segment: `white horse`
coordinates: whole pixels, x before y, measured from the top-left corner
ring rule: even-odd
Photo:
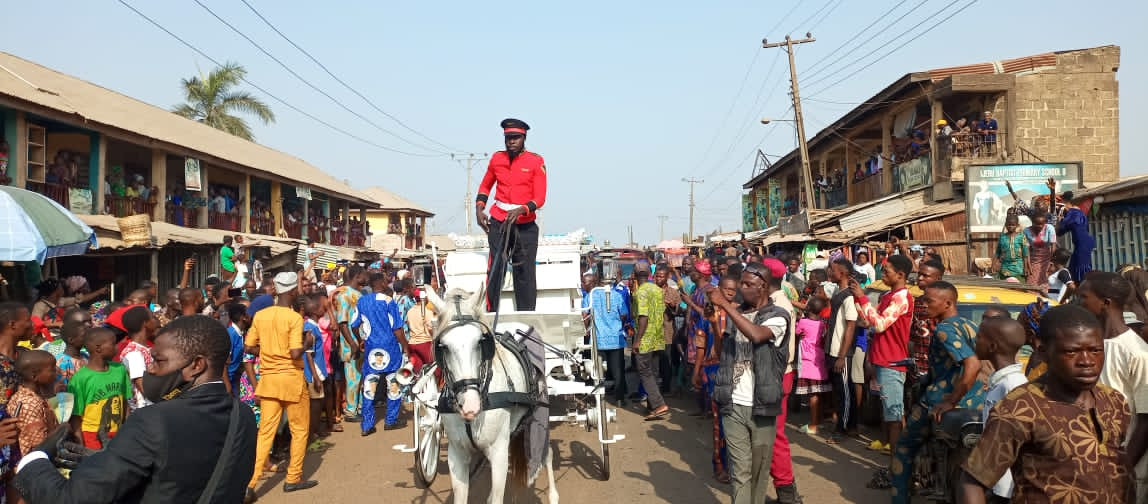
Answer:
[[[513,405],[496,409],[483,409],[483,383],[488,380],[487,393],[528,390],[527,374],[513,353],[495,341],[484,342],[484,338],[492,338],[493,334],[485,334],[484,296],[481,289],[473,294],[460,289],[453,289],[445,294],[445,301],[430,290],[427,295],[439,312],[435,335],[436,354],[447,381],[443,390],[455,393],[454,411],[442,411],[442,420],[448,439],[448,463],[451,475],[454,503],[467,504],[473,458],[477,454],[488,459],[491,471],[491,492],[488,502],[492,504],[502,503],[509,469],[511,438],[517,427],[530,415],[531,409],[524,405]],[[557,504],[559,500],[552,463],[552,454],[547,446],[543,459],[548,475],[549,490],[548,497],[549,504]],[[505,323],[496,328],[510,331],[528,327],[519,323]],[[483,355],[483,344],[494,346],[494,352],[488,362]],[[515,453],[517,460],[525,460],[527,453]],[[527,486],[533,485],[533,477],[528,477]],[[464,319],[483,323],[466,323]],[[515,464],[524,469],[527,464]]]

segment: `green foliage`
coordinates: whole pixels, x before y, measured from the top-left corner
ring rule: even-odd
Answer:
[[[184,91],[186,102],[176,106],[172,110],[175,114],[197,121],[247,140],[253,140],[254,136],[247,121],[233,113],[252,114],[266,125],[275,122],[274,114],[268,105],[252,94],[235,88],[243,81],[246,71],[242,66],[236,63],[229,62],[214,69],[206,76],[198,76],[181,80],[181,85]]]

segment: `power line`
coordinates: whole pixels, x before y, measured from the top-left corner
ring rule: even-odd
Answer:
[[[829,0],[811,15],[799,23],[794,29],[799,29],[806,24],[811,21],[837,0]],[[772,32],[766,32],[771,34]]]
[[[246,0],[241,0],[252,12],[270,28],[287,42],[298,50],[337,82],[357,96],[377,111],[412,133],[424,139],[453,152],[461,152],[462,150],[453,148],[434,139],[409,126],[399,119],[384,110],[373,101],[368,98],[336,75],[315,57],[295,42],[281,31]]]
[[[962,7],[901,44],[893,46],[893,48],[867,64],[855,70],[847,75],[836,81],[811,93],[810,96],[821,93],[835,86],[877,63],[901,49],[908,46],[912,42],[931,31],[975,4],[978,0],[972,0]],[[947,6],[929,18],[934,17],[948,8]]]
[[[302,115],[328,128],[368,145],[390,152],[415,157],[440,157],[446,154],[424,154],[407,152],[382,145],[358,136],[313,115],[267,91],[243,76],[242,81],[276,101]],[[180,37],[156,21],[135,8],[124,0],[116,0],[120,3],[148,22],[161,30],[204,58],[219,66],[224,66],[221,62],[213,58],[194,45]]]
[[[315,91],[323,95],[341,108],[364,121],[380,131],[415,147],[432,152],[445,153],[410,141],[387,129],[354,110],[303,77],[243,32],[216,13],[200,0],[192,0],[198,5],[231,30],[246,40],[253,46],[301,82]]]
[[[893,5],[890,9],[880,15],[872,22],[868,25],[860,30],[850,38],[823,57],[808,67],[807,72],[811,72],[813,70],[830,57],[831,57],[839,51],[847,46],[874,26],[885,18],[895,10],[899,8],[910,0],[900,0],[897,4]],[[803,75],[803,77],[812,77],[813,73],[807,76]]]
[[[714,130],[714,133],[706,149],[697,165],[703,165],[707,161],[714,146],[724,130],[729,119],[735,109],[747,83],[761,51],[755,49],[754,54],[735,95],[718,128]],[[791,16],[797,9],[801,5],[801,1],[795,1],[793,5],[776,23],[770,30],[771,32],[775,30]],[[767,81],[774,65],[771,65],[771,68],[763,79],[763,82]]]
[[[856,45],[852,48],[824,66],[815,70],[812,69],[822,62],[820,60],[816,62],[809,68],[811,69],[807,75],[803,75],[803,77],[808,79],[813,77],[832,67],[845,58],[862,48],[876,38],[872,36]],[[922,1],[901,15],[891,22],[887,23],[889,26],[893,26],[905,18],[930,1],[931,0],[922,0]],[[884,43],[888,44],[897,38],[904,35],[903,33]],[[880,17],[868,26],[871,27],[882,19]],[[866,56],[862,56],[854,61],[862,59]],[[857,33],[858,36],[865,31],[864,31]],[[850,40],[856,39],[856,35]],[[954,0],[954,3],[960,0]],[[874,50],[875,51],[881,47],[881,46]],[[843,48],[848,42],[842,46]],[[899,7],[899,5],[894,7],[894,8]],[[849,66],[849,63],[844,66]]]

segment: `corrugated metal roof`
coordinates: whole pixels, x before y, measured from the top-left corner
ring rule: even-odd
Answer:
[[[382,207],[377,211],[408,211],[424,215],[432,218],[435,214],[427,210],[415,203],[397,194],[391,192],[379,186],[371,186],[360,191]]]
[[[269,175],[308,185],[340,197],[355,200],[361,204],[371,202],[370,198],[299,158],[232,135],[195,121],[184,118],[166,110],[7,53],[0,52],[0,93],[19,100],[77,116],[77,123],[93,122],[127,131],[235,163]]]
[[[1126,178],[1092,188],[1084,189],[1077,191],[1073,197],[1097,196],[1131,188],[1144,184],[1148,184],[1148,175],[1139,175]]]
[[[292,239],[204,228],[189,228],[163,222],[151,222],[152,248],[159,248],[169,244],[202,245],[222,246],[223,236],[240,234],[253,240],[244,239],[245,245],[254,243],[258,246],[269,246],[273,255],[293,251],[302,241]],[[78,218],[97,231],[100,248],[122,249],[127,248],[121,238],[119,226],[115,217],[110,215],[95,215],[77,214]]]

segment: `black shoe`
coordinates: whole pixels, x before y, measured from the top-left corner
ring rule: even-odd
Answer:
[[[373,427],[368,430],[364,432],[361,433],[361,436],[364,437],[371,435],[377,432],[377,428]]]
[[[355,423],[359,423],[362,421],[362,417],[358,415],[348,415],[344,416],[344,422]]]
[[[384,431],[398,430],[405,429],[407,425],[406,422],[396,422],[395,424],[389,425],[384,425]]]
[[[320,483],[316,480],[307,480],[296,483],[283,483],[283,491],[286,493],[302,490],[313,488]]]
[[[245,495],[243,499],[243,504],[250,504],[255,503],[258,498],[253,488],[248,487],[245,491]]]

